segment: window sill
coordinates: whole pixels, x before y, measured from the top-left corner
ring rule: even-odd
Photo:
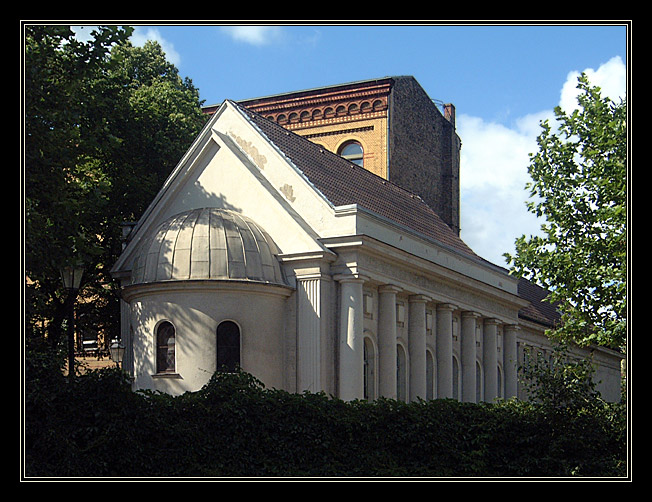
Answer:
[[[168,372],[164,373],[160,373],[152,374],[151,377],[154,378],[176,378],[180,379],[182,378],[180,374],[173,372]]]

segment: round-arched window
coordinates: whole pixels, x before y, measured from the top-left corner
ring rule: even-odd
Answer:
[[[407,360],[407,356],[403,347],[399,344],[397,344],[397,364],[396,368],[397,394],[397,399],[401,401],[407,402],[408,398],[408,389],[407,385],[408,383],[407,379],[408,375]]]
[[[363,344],[363,395],[364,399],[371,401],[375,399],[375,371],[376,373],[375,364],[375,352],[373,344],[370,338],[365,336]]]
[[[339,153],[340,156],[362,167],[363,165],[363,160],[364,152],[361,144],[355,141],[351,141],[346,143],[340,148]]]
[[[175,328],[170,322],[164,321],[158,326],[156,341],[157,345],[156,360],[156,369],[157,373],[173,373],[175,370]]]
[[[240,331],[238,325],[232,321],[223,321],[217,328],[217,372],[234,372],[240,365]]]

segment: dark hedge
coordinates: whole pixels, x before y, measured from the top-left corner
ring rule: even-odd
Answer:
[[[602,403],[598,406],[561,408],[511,400],[488,404],[469,404],[446,399],[408,403],[385,399],[370,403],[361,401],[347,402],[321,394],[295,394],[266,388],[248,373],[215,374],[207,385],[199,391],[175,397],[156,392],[133,392],[125,375],[116,369],[94,371],[77,377],[72,385],[47,358],[30,357],[26,366],[25,393],[24,478],[51,477],[387,477],[626,477],[625,406]]]

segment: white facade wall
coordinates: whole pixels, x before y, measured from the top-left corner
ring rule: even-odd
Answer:
[[[449,397],[470,402],[517,396],[527,400],[527,395],[519,388],[516,369],[523,361],[526,348],[550,355],[552,348],[541,327],[503,323],[499,320],[437,299],[437,294],[415,294],[392,284],[378,284],[367,276],[338,274],[334,277],[321,275],[299,279],[297,291],[279,286],[240,284],[200,284],[193,286],[178,284],[168,287],[141,286],[130,291],[130,334],[124,338],[131,346],[131,368],[134,378],[134,388],[150,388],[173,394],[197,390],[207,382],[216,368],[215,337],[217,325],[224,320],[233,320],[241,329],[241,366],[269,387],[299,392],[325,392],[347,400],[384,397],[408,400]],[[171,375],[156,375],[155,339],[156,327],[163,321],[169,321],[176,327],[177,371]],[[615,354],[594,351],[598,389],[606,400],[618,400],[620,393],[620,368]]]
[[[132,357],[131,368],[135,389],[153,389],[175,395],[188,391],[196,391],[206,384],[216,370],[216,331],[219,324],[227,320],[235,322],[240,329],[241,367],[269,387],[284,388],[286,362],[289,356],[284,350],[284,342],[286,319],[286,303],[291,290],[277,286],[201,281],[197,283],[140,286],[127,292],[131,307],[131,326],[129,340]],[[176,367],[174,373],[158,375],[156,367],[156,338],[157,328],[163,320],[170,322],[175,328],[175,349]]]

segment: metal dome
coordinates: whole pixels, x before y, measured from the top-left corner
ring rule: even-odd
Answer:
[[[180,213],[163,222],[142,244],[135,259],[132,274],[132,285],[164,281],[205,280],[244,280],[276,284],[285,284],[277,257],[279,250],[268,234],[252,220],[232,211],[215,208],[200,208]]]

